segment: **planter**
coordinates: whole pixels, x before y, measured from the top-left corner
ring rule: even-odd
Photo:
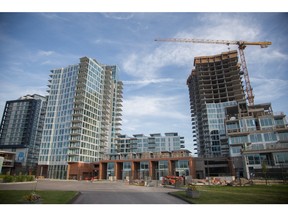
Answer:
[[[196,190],[186,190],[186,196],[190,198],[199,198],[200,196],[200,192]]]

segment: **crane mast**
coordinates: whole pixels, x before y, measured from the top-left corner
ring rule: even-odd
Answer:
[[[199,43],[216,44],[237,45],[238,45],[239,52],[240,56],[242,69],[244,74],[244,78],[246,87],[246,92],[249,106],[253,106],[254,104],[254,99],[253,90],[251,86],[246,62],[244,53],[244,49],[245,49],[247,45],[258,45],[262,48],[266,48],[273,43],[267,41],[261,42],[249,42],[245,41],[227,40],[219,40],[199,39],[195,39],[175,38],[167,38],[165,39],[155,39],[155,41],[166,42],[176,42],[195,43]]]

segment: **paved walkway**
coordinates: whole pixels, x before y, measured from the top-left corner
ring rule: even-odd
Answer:
[[[52,190],[73,191],[77,191],[81,194],[74,200],[73,204],[187,204],[186,202],[168,194],[168,193],[176,190],[172,188],[154,187],[149,187],[129,185],[121,181],[114,182],[106,181],[93,182],[87,181],[75,181],[53,180],[38,180],[37,182],[23,183],[4,183],[0,184],[0,190]]]

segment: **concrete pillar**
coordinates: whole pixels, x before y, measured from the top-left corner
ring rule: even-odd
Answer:
[[[123,166],[123,162],[115,162],[115,166],[114,164],[115,168],[115,172],[116,180],[122,180],[122,176]]]
[[[99,180],[101,180],[106,179],[107,175],[107,163],[104,163],[100,162],[99,167]]]
[[[175,175],[175,162],[176,161],[168,160],[168,175]]]

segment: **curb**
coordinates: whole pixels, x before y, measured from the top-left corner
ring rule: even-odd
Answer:
[[[24,182],[12,182],[0,183],[0,185],[7,185],[20,184],[29,184],[38,182],[36,181],[26,181]]]
[[[172,193],[174,192],[168,192],[168,194],[182,200],[188,203],[189,204],[195,204],[189,200],[175,194]]]
[[[66,204],[74,204],[74,203],[76,200],[81,194],[81,192],[77,192],[77,194]]]

